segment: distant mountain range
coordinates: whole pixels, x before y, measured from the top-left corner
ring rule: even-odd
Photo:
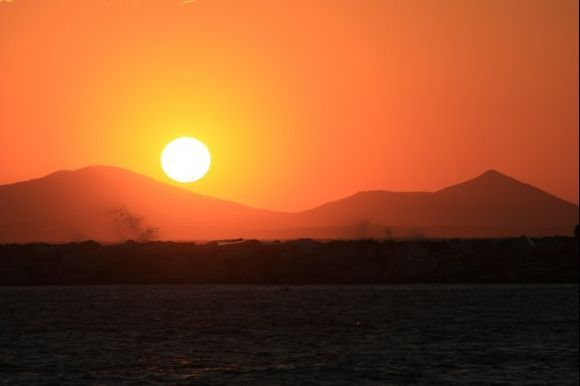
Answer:
[[[579,218],[578,206],[493,170],[488,171],[473,179],[435,192],[406,192],[372,191],[364,192],[308,210],[292,213],[268,211],[205,196],[119,168],[104,166],[93,166],[74,171],[59,171],[39,179],[0,186],[0,243],[45,241],[50,242],[78,241],[88,239],[107,241],[163,239],[170,240],[203,240],[242,237],[277,239],[309,237],[316,238],[371,238],[488,237],[570,235]]]

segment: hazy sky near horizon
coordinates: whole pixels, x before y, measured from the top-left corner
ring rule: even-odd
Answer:
[[[66,1],[0,0],[0,184],[35,178],[59,169],[74,169],[95,164],[115,165],[170,182],[160,169],[159,156],[166,142],[185,134],[202,140],[212,151],[213,163],[209,175],[189,187],[200,193],[265,208],[283,210],[304,209],[363,190],[435,190],[472,177],[492,168],[578,203],[578,2],[574,0],[436,0],[324,0]]]

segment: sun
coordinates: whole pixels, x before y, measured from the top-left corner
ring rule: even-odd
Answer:
[[[210,167],[211,161],[211,156],[207,147],[200,141],[194,138],[188,137],[180,137],[168,143],[162,152],[161,157],[161,165],[163,170],[169,178],[182,183],[190,183],[198,180],[205,176]]]

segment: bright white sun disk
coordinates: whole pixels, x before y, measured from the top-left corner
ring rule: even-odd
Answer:
[[[211,156],[207,147],[201,142],[196,139],[189,137],[181,137],[172,141],[166,145],[161,155],[161,164],[164,171],[170,178],[176,181],[184,183],[188,183],[196,181],[203,177],[209,170],[211,162]]]

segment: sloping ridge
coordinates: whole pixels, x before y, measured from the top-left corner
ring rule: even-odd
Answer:
[[[315,227],[330,226],[346,226],[364,222],[400,230],[399,234],[403,236],[405,231],[430,237],[496,237],[526,234],[538,236],[560,234],[570,234],[574,225],[578,223],[578,206],[554,196],[528,184],[523,183],[494,170],[490,170],[473,179],[435,192],[399,192],[377,191],[360,192],[354,195],[301,213],[300,223]]]
[[[8,185],[0,186],[0,242],[59,241],[79,240],[89,238],[106,241],[113,241],[127,236],[117,212],[126,213],[133,218],[142,218],[142,227],[153,227],[158,229],[160,238],[179,239],[205,238],[237,236],[245,224],[251,230],[256,219],[272,216],[272,212],[248,207],[240,204],[208,197],[137,174],[124,169],[106,166],[92,166],[74,171],[59,171],[42,178]]]
[[[570,227],[578,223],[578,206],[550,194],[531,185],[519,181],[491,169],[475,179],[443,189],[435,193],[438,201],[443,205],[449,207],[449,215],[447,221],[461,225],[467,225],[475,223],[482,226],[491,226],[551,228],[561,226]],[[571,228],[566,233],[571,233]]]

